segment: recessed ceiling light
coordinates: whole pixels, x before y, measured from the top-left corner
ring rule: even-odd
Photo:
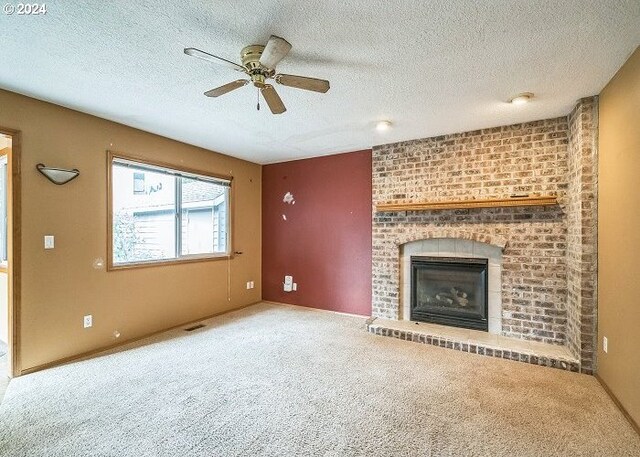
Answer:
[[[386,131],[390,129],[392,125],[391,121],[387,120],[381,120],[376,123],[376,130],[382,132],[382,131]]]
[[[525,92],[517,95],[510,100],[510,102],[514,105],[523,105],[527,103],[533,98],[534,94],[530,92]]]

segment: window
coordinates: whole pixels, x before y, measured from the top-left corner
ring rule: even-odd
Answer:
[[[111,156],[110,162],[111,234],[111,267],[227,256],[230,252],[230,220],[229,216],[230,180],[161,166],[121,157]]]

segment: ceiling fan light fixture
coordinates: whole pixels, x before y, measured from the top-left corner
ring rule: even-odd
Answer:
[[[517,95],[509,100],[510,103],[518,106],[523,105],[531,101],[531,100],[534,96],[534,94],[530,92],[525,92]]]
[[[375,127],[378,132],[382,132],[386,131],[390,129],[392,125],[392,122],[388,120],[382,120],[377,122]]]

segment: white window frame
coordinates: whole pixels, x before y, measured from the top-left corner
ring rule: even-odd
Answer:
[[[114,270],[138,267],[155,266],[200,261],[227,259],[233,257],[232,238],[232,212],[233,194],[232,177],[220,175],[198,170],[189,169],[182,167],[112,152],[108,151],[108,162],[107,166],[108,174],[108,259],[107,270]],[[172,175],[177,178],[185,178],[198,180],[227,187],[225,194],[225,199],[227,203],[225,222],[226,230],[226,252],[182,255],[182,179],[175,179],[175,202],[174,215],[176,219],[175,224],[175,257],[167,259],[150,260],[114,263],[113,246],[114,242],[113,233],[113,168],[115,164],[122,166],[128,166],[145,171],[156,172]]]

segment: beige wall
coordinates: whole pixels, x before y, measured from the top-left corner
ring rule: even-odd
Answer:
[[[636,423],[640,423],[640,263],[640,192],[639,188],[640,176],[640,49],[639,47],[600,94],[599,155],[599,191],[598,206],[599,210],[598,237],[598,331],[599,337],[598,360],[598,373],[634,419]],[[608,337],[608,354],[602,351],[602,337]]]
[[[22,134],[22,246],[21,369],[26,369],[116,343],[112,333],[116,330],[121,334],[119,342],[258,301],[261,295],[261,169],[259,165],[225,156],[57,106],[0,90],[0,126],[20,130]],[[94,259],[107,257],[107,240],[106,153],[108,149],[197,169],[234,175],[234,203],[233,249],[245,253],[229,261],[223,260],[107,272],[93,267]],[[39,174],[35,167],[40,162],[47,165],[80,169],[80,176],[69,184],[56,186]],[[42,246],[45,233],[55,235],[55,249],[45,251]],[[85,330],[82,325],[84,314],[93,314],[94,328]],[[227,296],[227,269],[231,272],[231,294]],[[246,290],[246,281],[255,280],[256,289]]]

